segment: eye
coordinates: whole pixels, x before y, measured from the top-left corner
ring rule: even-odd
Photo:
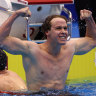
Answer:
[[[61,27],[57,27],[54,29],[60,30],[63,28]]]
[[[64,30],[67,30],[67,27],[64,27]]]

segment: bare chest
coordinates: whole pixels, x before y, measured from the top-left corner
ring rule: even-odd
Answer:
[[[64,83],[67,77],[67,76],[69,69],[70,65],[73,55],[74,51],[67,50],[62,52],[61,53],[60,55],[56,56],[51,56],[53,55],[46,53],[48,52],[43,52],[42,49],[39,53],[39,51],[34,51],[37,53],[35,53],[33,58],[29,60],[29,57],[27,61],[28,64],[28,61],[31,61],[29,62],[28,71],[24,70],[26,71],[27,81],[29,86],[32,85],[30,88],[32,88],[33,84],[34,85],[35,87],[36,85],[35,86],[34,84],[36,84],[38,85],[36,86],[43,87],[41,86],[52,88],[56,85],[62,87],[62,88],[64,87]],[[25,68],[27,68],[26,66]],[[33,78],[30,78],[31,77]]]
[[[44,76],[46,76],[44,75],[51,77],[54,75],[59,76],[59,75],[64,76],[64,74],[68,73],[68,72],[71,62],[72,59],[74,54],[74,47],[73,49],[71,48],[70,50],[70,47],[68,47],[64,49],[63,48],[60,50],[60,54],[56,55],[53,55],[42,49],[35,50],[34,53],[32,50],[32,53],[30,48],[30,51],[29,58],[23,58],[25,67],[25,72],[27,69],[30,70],[32,70],[32,71],[29,71],[32,73],[33,72],[33,67],[34,67],[34,70],[37,72],[34,72],[40,76],[41,73],[43,77]]]
[[[66,75],[68,73],[71,61],[73,54],[72,56],[72,52],[70,55],[68,54],[65,55],[63,54],[60,55],[55,57],[51,55],[47,54],[39,54],[39,56],[37,56],[38,60],[38,69],[42,75],[46,75],[48,77],[49,75],[49,78],[53,78],[53,76],[56,77],[61,77],[59,76],[64,77],[64,75]]]

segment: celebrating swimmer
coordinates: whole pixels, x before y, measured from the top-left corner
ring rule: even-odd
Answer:
[[[82,20],[85,19],[87,26],[86,36],[82,38],[73,38],[68,41],[67,42],[68,32],[67,20],[64,16],[56,15],[48,16],[43,24],[41,28],[44,33],[46,34],[47,40],[47,41],[41,44],[38,44],[31,41],[24,40],[20,40],[20,39],[15,37],[9,36],[11,28],[12,25],[16,18],[20,16],[31,16],[31,13],[28,7],[25,8],[23,8],[16,11],[1,25],[0,30],[0,44],[1,44],[3,49],[8,52],[15,55],[22,55],[23,60],[23,64],[25,71],[28,89],[31,90],[40,90],[41,86],[42,87],[57,89],[63,89],[65,85],[65,83],[68,73],[72,59],[74,55],[79,55],[84,54],[88,52],[96,46],[96,26],[92,17],[92,12],[88,10],[85,9],[80,11],[81,16],[80,17]]]

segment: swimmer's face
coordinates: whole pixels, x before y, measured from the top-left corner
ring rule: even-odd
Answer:
[[[67,40],[68,35],[67,24],[66,20],[62,19],[64,18],[56,17],[58,18],[53,18],[51,21],[51,28],[46,34],[48,39],[49,37],[53,42],[53,40],[58,43],[61,44],[65,44]]]

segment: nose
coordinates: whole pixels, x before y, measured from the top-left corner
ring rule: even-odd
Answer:
[[[68,33],[68,30],[63,28],[62,27],[61,33]]]

